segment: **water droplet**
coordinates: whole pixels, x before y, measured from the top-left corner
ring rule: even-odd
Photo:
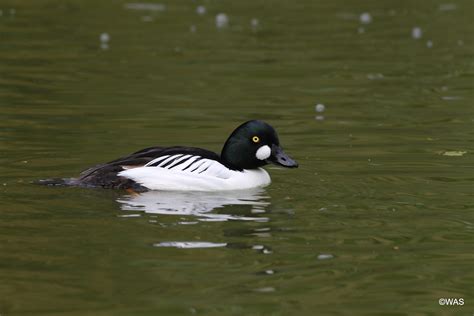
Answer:
[[[195,25],[191,25],[190,28],[190,32],[194,33],[198,30],[197,29]]]
[[[216,27],[218,28],[222,28],[227,27],[229,23],[229,19],[227,15],[224,13],[220,13],[218,14],[217,14],[215,19]]]
[[[272,275],[276,272],[273,270],[265,270],[265,272],[264,270],[265,274]]]
[[[422,36],[422,29],[419,27],[414,27],[412,30],[412,38],[416,39],[420,39]]]
[[[227,243],[222,243],[202,242],[159,242],[161,243],[156,243],[152,245],[155,247],[165,247],[180,248],[184,249],[203,248],[212,248],[223,247],[227,246]]]
[[[275,292],[275,288],[273,287],[261,287],[263,288],[258,288],[254,290],[257,292],[267,293],[270,292]]]
[[[100,40],[102,43],[106,43],[110,41],[110,35],[107,33],[104,33],[100,34]]]
[[[325,105],[323,104],[317,104],[315,107],[315,111],[318,112],[324,112],[325,110]]]
[[[252,18],[250,24],[252,29],[255,30],[259,28],[260,23],[258,19],[256,18]]]
[[[151,16],[142,16],[141,19],[143,22],[151,22],[153,21],[153,17]]]
[[[467,151],[446,151],[442,154],[445,156],[458,157],[460,157],[467,153]]]
[[[433,42],[430,40],[429,39],[426,43],[426,45],[428,48],[432,48],[433,46]]]
[[[180,221],[182,222],[178,222],[179,224],[184,225],[194,225],[200,223],[196,221]]]
[[[377,80],[382,79],[384,78],[383,74],[379,73],[374,73],[376,74],[368,74],[367,77],[369,80]]]
[[[205,7],[205,6],[200,5],[200,7],[199,5],[196,9],[196,13],[199,15],[203,15],[206,14],[206,10],[207,11]]]
[[[318,260],[325,260],[334,258],[335,257],[331,254],[319,254],[317,257]]]
[[[448,101],[461,100],[464,98],[460,96],[442,96],[441,99],[444,100]]]
[[[453,3],[447,3],[445,4],[440,4],[438,8],[440,12],[441,11],[452,11],[457,9],[457,5]]]
[[[368,24],[372,22],[372,17],[370,13],[366,12],[365,12],[360,15],[359,19],[362,24]]]
[[[128,3],[123,6],[127,9],[137,10],[141,10],[160,11],[164,11],[166,9],[166,5],[157,3]]]

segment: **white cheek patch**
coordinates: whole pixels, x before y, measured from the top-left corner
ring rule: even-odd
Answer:
[[[256,158],[260,160],[264,160],[270,157],[271,153],[271,150],[269,146],[265,145],[259,148],[256,153]]]

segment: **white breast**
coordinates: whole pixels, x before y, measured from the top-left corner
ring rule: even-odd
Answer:
[[[249,170],[237,171],[232,170],[226,167],[217,161],[210,159],[206,159],[199,156],[185,155],[173,155],[171,156],[163,156],[151,161],[143,167],[130,168],[120,172],[118,175],[132,180],[151,190],[178,191],[217,191],[247,189],[257,187],[265,186],[271,183],[271,179],[267,172],[261,168]]]

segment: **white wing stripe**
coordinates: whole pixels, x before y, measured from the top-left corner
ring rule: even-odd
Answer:
[[[168,157],[170,156],[168,155],[164,155],[166,156],[157,157],[159,158],[154,159],[146,164],[145,163],[145,167],[147,166],[151,166],[155,164],[156,163],[160,162],[162,160],[167,158]]]
[[[158,167],[162,167],[169,162],[178,158],[182,156],[181,154],[179,155],[173,155],[159,163],[157,166]]]
[[[198,163],[197,167],[193,166],[193,168],[189,171],[192,172],[193,172],[200,168],[202,165],[206,163],[206,161],[201,161],[203,162]]]
[[[198,159],[202,157],[199,156],[194,156],[192,157],[186,161],[179,165],[179,166],[181,170],[182,171],[187,168],[192,164]]]
[[[186,160],[193,156],[191,155],[187,154],[189,155],[184,155],[184,156],[178,159],[174,162],[168,166],[166,167],[169,169],[175,168],[174,167],[179,165],[185,162],[182,160]]]
[[[197,173],[201,173],[210,168],[213,163],[210,160],[206,159],[204,164],[199,167],[196,171]]]

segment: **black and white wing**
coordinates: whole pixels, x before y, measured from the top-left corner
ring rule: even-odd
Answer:
[[[229,170],[219,162],[220,158],[216,153],[206,150],[198,148],[186,147],[149,147],[134,153],[100,165],[84,170],[76,181],[81,185],[99,187],[118,188],[140,190],[140,188],[135,181],[119,173],[133,169],[144,168],[148,171],[153,170],[157,168],[162,169],[172,170],[176,172],[183,172],[203,174],[211,170],[218,175],[222,175],[218,170],[224,171]]]

